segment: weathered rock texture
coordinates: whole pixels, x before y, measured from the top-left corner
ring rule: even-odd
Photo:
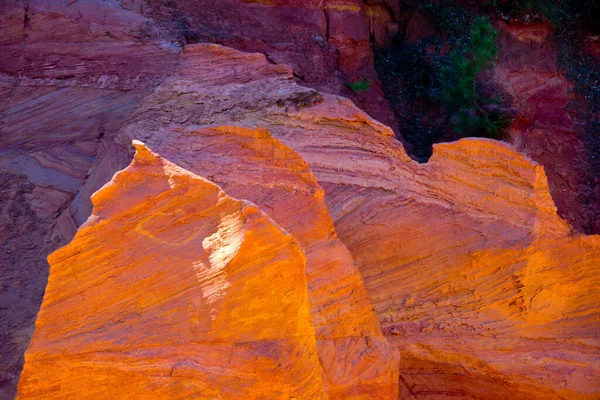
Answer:
[[[261,208],[284,229],[298,240],[306,256],[306,271],[312,319],[316,332],[319,358],[327,379],[329,395],[339,399],[366,394],[370,398],[390,398],[396,393],[398,360],[395,352],[383,337],[361,278],[348,250],[338,238],[324,201],[324,193],[306,163],[291,149],[272,137],[264,130],[250,130],[236,127],[169,129],[147,138],[145,128],[134,125],[127,128],[127,136],[146,136],[147,144],[168,159],[193,172],[208,177],[236,197],[250,200]]]
[[[219,187],[164,160],[139,143],[133,163],[93,196],[94,212],[69,245],[50,255],[50,277],[21,380],[19,398],[176,398],[183,397],[218,398],[322,398],[326,391],[316,353],[315,331],[311,324],[306,287],[305,258],[298,243],[254,205],[228,197]]]
[[[126,142],[137,134],[148,140],[181,118],[182,109],[190,117],[183,125],[206,124],[204,115],[212,115],[210,123],[221,123],[232,116],[238,124],[268,127],[274,137],[296,150],[308,163],[326,193],[326,201],[339,233],[355,258],[386,332],[395,336],[402,350],[430,362],[456,365],[506,383],[499,396],[522,392],[526,396],[548,397],[548,387],[555,396],[597,395],[598,389],[595,341],[598,337],[594,296],[588,291],[597,283],[598,237],[571,236],[570,228],[557,216],[542,167],[504,145],[487,140],[467,140],[437,147],[429,164],[419,165],[409,160],[400,145],[392,140],[390,130],[371,121],[338,98],[324,97],[324,101],[311,107],[296,107],[290,99],[301,89],[287,83],[289,73],[270,66],[258,58],[215,47],[199,46],[188,48],[180,76],[171,76],[139,112],[145,122],[126,128]],[[446,386],[454,377],[441,371],[436,380],[429,370],[427,381],[413,371],[406,370],[407,389],[417,395],[476,393],[476,384],[456,390]],[[226,84],[230,79],[217,78],[218,86],[194,77],[211,74],[206,68],[228,62],[242,65],[241,57],[255,65],[246,77],[238,76],[238,84]],[[253,89],[245,90],[238,85],[260,71],[260,84],[272,99],[257,98]],[[205,111],[217,106],[230,116]],[[187,89],[185,96],[177,95],[179,84]],[[228,73],[225,67],[217,68],[219,77]]]
[[[159,171],[144,178],[152,185],[121,187],[113,183],[95,195],[96,215],[80,229],[73,243],[52,256],[53,272],[18,393],[25,397],[86,396],[84,390],[124,390],[123,395],[138,398],[152,391],[165,396],[192,394],[208,382],[214,396],[294,395],[305,397],[395,396],[397,354],[389,347],[370,311],[368,296],[386,336],[400,351],[400,398],[451,398],[594,399],[600,396],[598,277],[600,262],[600,237],[576,234],[557,214],[543,167],[506,144],[475,138],[438,146],[427,165],[411,161],[389,127],[376,122],[347,99],[296,85],[291,67],[269,63],[264,55],[243,53],[218,45],[196,44],[178,48],[153,38],[159,26],[150,24],[137,45],[147,53],[147,63],[159,52],[158,74],[133,86],[105,88],[102,74],[90,81],[75,72],[91,61],[69,57],[75,78],[28,79],[38,70],[3,72],[3,93],[18,93],[19,103],[2,102],[2,130],[9,129],[2,166],[9,190],[2,192],[4,222],[2,250],[13,249],[12,264],[3,287],[16,308],[31,288],[43,292],[43,256],[68,238],[90,212],[89,196],[130,160],[131,139],[141,140],[178,167],[145,151]],[[227,279],[228,288],[211,296],[202,290],[211,282],[226,287],[220,277],[198,282],[209,263],[228,273],[246,268],[268,275],[277,245],[289,255],[279,260],[294,277],[277,286],[268,278],[246,298],[238,275]],[[19,353],[29,339],[36,300],[21,314],[9,309],[2,316],[11,330],[3,355],[14,361],[7,370],[14,381]],[[201,225],[204,238],[226,235],[224,249],[237,242],[255,247],[231,251],[248,259],[244,265],[224,261],[207,239],[168,254],[172,240],[179,244]],[[270,298],[276,308],[286,296],[274,296],[265,288],[297,292],[289,307],[305,311],[256,320],[270,309],[232,316],[229,312],[261,298]],[[78,383],[75,373],[63,369],[82,362],[88,351],[98,353],[84,367],[99,370]],[[130,70],[111,67],[111,59],[98,56],[102,61],[88,72],[106,68],[118,83]],[[137,14],[139,2],[106,5],[108,12]],[[222,380],[240,372],[252,375],[246,387]],[[118,364],[131,383],[122,389],[113,379]],[[221,188],[228,193],[220,198],[233,208],[214,214]],[[239,364],[223,359],[243,342]],[[255,346],[260,337],[278,341],[281,348]],[[131,168],[113,178],[120,183],[136,168],[140,168],[140,155]],[[255,219],[234,223],[243,209],[252,209]],[[80,42],[78,51],[96,40],[121,42],[109,35]],[[192,364],[200,345],[212,356]],[[166,301],[137,315],[144,301]],[[88,99],[81,111],[69,112],[79,98]],[[49,360],[65,351],[64,367]],[[178,191],[196,190],[195,196],[174,196]],[[94,131],[104,117],[110,129]],[[243,238],[233,227],[256,233]],[[76,98],[65,105],[60,91]],[[2,24],[4,30],[19,29],[18,24]],[[131,228],[149,222],[150,231]],[[98,15],[93,11],[78,9],[82,16]],[[70,7],[84,7],[93,3],[80,1]],[[205,265],[194,272],[193,259]],[[253,201],[255,207],[227,196]],[[168,294],[187,288],[178,298]],[[123,47],[121,57],[134,56]],[[102,260],[90,262],[93,252]],[[97,246],[99,239],[113,244]]]
[[[387,8],[374,6],[365,7],[362,0],[250,0],[221,0],[217,2],[210,0],[187,0],[174,2],[166,0],[150,0],[141,10],[147,15],[170,26],[178,26],[178,33],[185,37],[186,42],[209,42],[222,44],[245,52],[259,52],[265,54],[270,62],[289,65],[296,76],[304,85],[336,94],[343,94],[351,98],[370,115],[396,129],[394,114],[383,93],[373,65],[372,41],[382,45],[390,41],[396,35],[396,29]],[[350,91],[345,84],[368,79],[370,81],[368,90],[357,92]]]
[[[560,67],[557,46],[552,37],[552,28],[546,23],[506,23],[499,21],[498,26],[500,30],[499,43],[499,60],[494,68],[493,80],[511,96],[517,114],[509,131],[516,147],[544,166],[548,174],[551,192],[561,215],[582,232],[600,233],[600,184],[598,170],[600,163],[597,152],[597,125],[591,125],[599,120],[583,95]]]
[[[299,191],[298,183],[291,185],[278,162],[297,163],[292,171],[307,171],[308,166],[325,192],[325,200],[342,241],[347,245],[362,276],[385,333],[398,345],[407,361],[401,365],[402,394],[419,398],[438,395],[482,397],[488,389],[500,398],[593,398],[598,395],[597,299],[592,290],[596,285],[600,240],[595,236],[572,235],[570,227],[559,218],[549,193],[543,168],[504,144],[482,139],[437,146],[430,163],[420,165],[409,159],[389,129],[373,121],[346,100],[325,94],[315,102],[307,101],[315,94],[294,84],[289,68],[268,64],[262,56],[241,53],[215,45],[194,45],[185,47],[179,71],[168,77],[132,114],[133,122],[122,129],[116,140],[125,147],[133,138],[148,142],[186,168],[200,172],[242,197],[248,196],[301,238],[302,230],[282,205],[289,202],[286,190]],[[201,128],[228,122],[247,127],[266,127],[270,133],[229,128]],[[323,312],[317,292],[311,305],[315,322]],[[302,239],[298,240],[310,259],[312,251]],[[233,174],[237,165],[247,170]],[[268,165],[278,166],[276,175]],[[296,153],[309,163],[305,166]]]
[[[138,33],[148,19],[124,9],[114,2],[68,1],[0,1],[0,153],[0,173],[3,181],[0,220],[0,287],[0,398],[13,398],[23,360],[23,355],[33,331],[33,325],[43,294],[48,271],[47,255],[71,239],[77,228],[90,215],[89,196],[129,162],[110,149],[112,143],[106,140],[114,136],[139,100],[169,72],[173,65],[178,50],[161,41],[141,40]],[[105,166],[91,177],[89,171],[102,154],[115,154],[113,159],[103,158]]]

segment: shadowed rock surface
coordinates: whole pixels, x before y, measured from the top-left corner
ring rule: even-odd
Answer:
[[[598,119],[593,110],[600,105],[594,104],[595,98],[587,99],[561,67],[557,45],[552,38],[552,27],[542,23],[524,25],[499,23],[500,32],[499,45],[499,61],[494,70],[492,79],[509,93],[513,100],[513,107],[519,112],[508,131],[516,147],[544,166],[548,174],[551,192],[561,215],[581,232],[600,233],[600,186],[598,169],[600,165]],[[572,60],[573,65],[579,60]]]

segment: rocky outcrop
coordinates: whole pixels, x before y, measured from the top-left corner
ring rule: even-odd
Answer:
[[[306,256],[306,271],[311,314],[316,333],[319,358],[328,382],[328,394],[334,398],[345,398],[356,395],[367,395],[371,398],[390,398],[396,393],[398,360],[395,352],[383,337],[361,278],[348,250],[338,238],[324,201],[324,193],[306,164],[297,153],[274,138],[265,130],[251,130],[234,127],[169,129],[147,136],[145,128],[133,125],[126,130],[128,137],[146,136],[147,144],[170,160],[195,173],[208,177],[235,197],[249,200],[256,204],[299,242]]]
[[[369,119],[344,100],[327,95],[312,104],[296,100],[309,98],[311,92],[291,83],[290,72],[257,57],[214,46],[200,45],[186,48],[181,73],[171,76],[137,112],[139,122],[124,129],[123,144],[136,136],[148,141],[158,137],[172,138],[175,125],[194,130],[203,125],[235,121],[237,125],[266,127],[273,136],[302,155],[325,191],[325,199],[340,236],[353,255],[383,327],[411,361],[415,369],[403,369],[407,389],[417,397],[435,392],[477,394],[475,383],[458,391],[446,390],[451,370],[466,370],[461,379],[470,383],[487,376],[488,382],[506,382],[504,394],[514,392],[529,396],[596,396],[598,388],[593,358],[597,355],[594,302],[593,296],[581,296],[573,289],[594,285],[598,259],[598,237],[576,236],[557,215],[543,168],[504,144],[484,139],[471,139],[437,147],[430,163],[421,165],[410,160],[389,129]],[[420,369],[428,365],[446,365],[437,376],[430,374],[424,385]],[[224,65],[254,65],[232,79]],[[572,378],[566,378],[564,364],[571,364]],[[266,90],[258,97],[253,85],[258,85]],[[503,358],[518,359],[519,367]],[[245,90],[243,81],[253,81]]]
[[[41,221],[32,220],[30,211],[25,212],[21,226],[33,228],[53,239],[39,239],[45,246],[35,246],[36,238],[24,242],[18,230],[13,233],[14,241],[6,243],[6,253],[27,254],[38,262],[32,264],[30,258],[13,256],[14,272],[6,274],[7,306],[5,319],[8,330],[2,350],[6,359],[11,361],[2,365],[8,379],[3,384],[9,399],[16,382],[24,350],[28,344],[43,291],[47,272],[46,255],[71,238],[77,228],[91,213],[90,196],[131,158],[112,138],[145,95],[170,73],[178,69],[181,59],[177,42],[168,42],[170,32],[159,27],[137,13],[141,11],[135,3],[118,5],[105,3],[100,7],[89,2],[16,4],[13,16],[3,27],[16,29],[15,36],[7,36],[3,81],[7,92],[3,118],[6,167],[11,174],[7,180],[25,173],[23,184],[36,196],[24,196],[20,189],[11,194],[15,207],[7,202],[6,222],[13,216],[13,207],[44,208]],[[327,369],[325,391],[335,396],[348,392],[388,397],[397,391],[397,354],[383,337],[360,277],[346,248],[335,237],[335,231],[322,199],[304,204],[298,200],[295,208],[282,204],[278,207],[303,218],[302,209],[321,210],[310,222],[319,228],[315,241],[304,220],[284,227],[298,234],[304,245],[315,249],[307,252],[311,259],[310,268],[311,296],[319,346],[318,358]],[[27,49],[36,54],[36,59],[27,61],[28,68],[12,68]],[[309,105],[319,101],[319,94],[289,99],[292,103]],[[314,179],[306,191],[323,193]],[[43,30],[51,22],[64,31]],[[26,6],[28,26],[23,29],[23,11]],[[21,291],[13,289],[15,282],[23,282]],[[289,71],[288,67],[276,67],[276,71]],[[259,81],[260,69],[254,78]],[[227,73],[233,72],[225,65]]]
[[[328,203],[340,235],[351,251],[361,271],[384,330],[403,351],[403,359],[413,360],[401,370],[406,393],[416,397],[440,395],[484,398],[476,381],[486,382],[498,398],[551,398],[592,398],[598,395],[597,367],[593,360],[598,356],[596,322],[598,315],[593,306],[592,286],[596,284],[599,237],[572,236],[566,224],[557,217],[551,202],[542,169],[502,145],[478,140],[436,146],[432,159],[418,175],[438,176],[445,189],[437,187],[422,197],[415,195],[417,186],[402,182],[393,196],[369,195],[362,189],[360,202],[348,204],[347,195],[338,195]],[[491,180],[505,179],[503,186],[495,186]],[[374,245],[380,250],[375,253],[370,250]]]
[[[597,118],[586,99],[560,66],[557,46],[552,36],[552,27],[545,23],[506,23],[499,21],[498,26],[500,30],[499,43],[499,59],[494,69],[492,80],[512,97],[513,106],[517,113],[509,132],[516,147],[544,166],[549,178],[551,192],[561,215],[582,232],[600,233],[600,184],[597,173],[598,159],[596,139],[597,133],[593,123]]]
[[[323,398],[326,390],[316,353],[315,331],[311,324],[306,287],[305,258],[298,243],[254,205],[229,197],[217,186],[166,161],[138,142],[133,163],[93,196],[94,212],[69,245],[50,255],[50,277],[21,379],[19,398],[138,398],[142,397],[165,398],[196,396],[216,398]]]
[[[335,94],[342,94],[353,99],[359,106],[373,117],[395,129],[397,125],[393,112],[383,93],[373,65],[373,56],[370,41],[389,41],[396,33],[395,25],[384,8],[374,15],[373,8],[366,9],[362,0],[286,0],[264,1],[228,0],[218,2],[190,0],[173,2],[164,0],[151,0],[143,10],[144,14],[150,16],[168,26],[178,26],[178,34],[185,37],[187,43],[206,42],[222,44],[242,51],[263,53],[271,63],[290,65],[294,74],[304,85]],[[347,88],[347,84],[367,79],[369,86],[365,91],[353,91]]]
[[[291,202],[290,187],[297,193],[303,186],[282,176],[282,170],[304,171],[302,181],[311,182],[309,167],[325,194],[325,201],[338,233],[355,260],[383,329],[408,361],[401,364],[402,393],[408,396],[479,396],[483,386],[502,395],[529,398],[592,398],[598,394],[598,372],[593,360],[598,356],[594,295],[580,295],[599,283],[596,278],[600,244],[597,236],[576,236],[556,213],[543,168],[504,144],[481,138],[437,146],[429,163],[421,165],[409,159],[388,128],[376,123],[345,100],[325,94],[321,97],[293,83],[290,69],[268,64],[262,56],[241,53],[215,45],[186,46],[179,71],[165,80],[134,112],[131,124],[123,128],[116,141],[124,145],[132,139],[142,139],[190,170],[197,170],[242,197],[248,196],[300,239],[307,231],[287,208]],[[320,315],[328,315],[316,292],[310,305],[318,333]],[[246,127],[264,126],[270,133],[229,128],[204,128],[227,122]],[[299,240],[310,260],[313,251],[304,238]],[[324,352],[320,350],[319,358],[326,371]],[[248,171],[236,172],[235,167],[243,164]],[[268,187],[282,179],[281,189]],[[335,327],[348,334],[347,326]],[[313,200],[311,209],[320,209]],[[311,279],[308,272],[309,300]]]
[[[478,138],[437,146],[428,164],[412,162],[388,126],[378,123],[346,99],[297,85],[291,67],[270,63],[265,56],[210,44],[174,46],[152,39],[161,25],[140,25],[138,46],[153,60],[152,46],[170,61],[156,64],[161,72],[130,87],[108,60],[98,68],[113,72],[115,87],[106,87],[103,79],[49,77],[29,79],[37,70],[3,72],[3,93],[17,93],[18,102],[3,102],[2,129],[9,129],[2,168],[8,190],[3,192],[3,249],[12,250],[13,269],[2,266],[11,307],[20,307],[33,286],[43,292],[43,255],[66,241],[93,208],[87,198],[128,162],[132,138],[148,144],[159,156],[141,147],[134,163],[94,196],[95,215],[80,229],[72,243],[52,255],[53,270],[19,389],[22,397],[95,396],[103,389],[124,397],[189,395],[203,391],[218,397],[292,396],[299,398],[351,396],[393,397],[398,383],[401,398],[597,398],[600,393],[597,294],[600,238],[577,234],[557,214],[543,167],[506,144]],[[2,316],[12,330],[7,355],[15,361],[27,343],[36,306],[23,307],[26,322],[14,322],[12,309]],[[132,0],[106,9],[139,14],[143,4]],[[402,354],[398,382],[397,355],[387,342],[392,341]],[[89,61],[66,57],[76,71]],[[107,43],[124,41],[100,34]],[[75,2],[68,7],[85,7],[90,2]],[[95,130],[103,120],[107,129]]]

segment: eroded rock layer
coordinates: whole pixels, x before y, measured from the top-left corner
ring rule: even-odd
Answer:
[[[23,355],[33,332],[33,324],[41,302],[49,268],[46,259],[48,254],[70,241],[77,229],[91,213],[90,195],[130,162],[129,154],[116,151],[112,139],[127,119],[139,100],[146,95],[176,67],[180,45],[168,34],[152,27],[151,20],[126,7],[129,1],[63,0],[0,1],[0,142],[0,173],[11,185],[3,185],[0,225],[5,231],[0,237],[0,327],[0,398],[13,398],[23,362]]]
[[[289,65],[298,79],[305,85],[329,92],[350,97],[367,113],[390,126],[397,126],[393,112],[383,93],[373,65],[373,57],[370,40],[381,44],[390,41],[398,31],[386,7],[367,6],[360,0],[279,0],[269,1],[223,0],[216,2],[209,0],[187,0],[174,2],[163,0],[151,0],[139,8],[145,14],[171,27],[177,27],[176,33],[185,37],[187,43],[203,42],[218,43],[243,51],[264,53],[272,63]],[[350,90],[346,85],[363,81],[369,83],[360,90]]]
[[[168,162],[138,143],[134,162],[92,197],[95,211],[70,244],[50,256],[51,271],[43,305],[37,319],[35,337],[28,351],[18,398],[168,398],[193,396],[203,398],[321,398],[327,392],[316,352],[315,330],[312,326],[307,298],[304,255],[294,239],[252,204],[230,198],[217,186]]]
[[[453,378],[470,382],[486,378],[492,389],[497,381],[507,390],[498,396],[520,393],[528,398],[569,397],[592,398],[598,394],[597,300],[590,289],[597,284],[598,236],[578,236],[556,213],[543,168],[503,143],[482,139],[470,139],[436,147],[430,163],[419,165],[408,158],[387,127],[379,125],[346,101],[326,94],[314,103],[297,101],[311,97],[311,92],[291,83],[289,70],[267,64],[262,58],[211,45],[186,46],[180,71],[167,79],[136,111],[136,122],[123,129],[119,141],[162,139],[163,146],[178,148],[179,126],[196,132],[201,126],[231,122],[244,126],[262,126],[305,159],[325,192],[325,199],[339,235],[354,257],[384,329],[412,362],[402,367],[405,391],[417,397],[441,394],[452,396],[477,396],[480,391],[475,384],[452,389]],[[432,374],[426,366],[439,365]],[[253,65],[242,71],[237,65]],[[457,369],[465,373],[456,378]]]
[[[274,138],[264,129],[252,130],[227,126],[214,128],[195,129],[191,127],[184,129],[177,128],[163,131],[147,138],[147,144],[165,157],[192,172],[208,177],[235,197],[249,200],[256,204],[299,242],[306,256],[306,272],[312,320],[316,331],[318,353],[328,384],[330,397],[339,398],[366,395],[370,398],[393,398],[396,392],[398,360],[396,352],[383,337],[359,273],[348,250],[338,238],[324,201],[324,193],[307,165],[297,153]],[[134,132],[135,126],[129,126],[128,135],[143,135],[143,131]]]
[[[543,168],[508,145],[475,138],[437,146],[429,163],[420,165],[410,159],[389,128],[373,120],[349,100],[296,85],[292,67],[270,64],[263,55],[243,53],[214,44],[181,45],[162,38],[139,2],[41,1],[15,2],[2,17],[2,100],[0,166],[6,189],[2,194],[2,288],[8,311],[0,310],[0,320],[9,330],[2,337],[0,377],[13,384],[42,292],[47,253],[66,242],[93,209],[88,197],[128,163],[132,138],[145,142],[180,168],[141,148],[135,163],[94,196],[95,214],[80,230],[72,244],[50,257],[54,267],[20,386],[21,397],[98,397],[105,390],[125,398],[184,396],[199,393],[225,398],[395,396],[397,354],[384,339],[371,305],[388,339],[400,349],[400,397],[412,398],[597,398],[600,394],[598,283],[600,238],[576,234],[557,214]],[[308,2],[294,8],[322,13],[321,4]],[[340,1],[333,10],[354,13]],[[269,307],[251,307],[268,298]],[[20,58],[27,48],[33,59]]]

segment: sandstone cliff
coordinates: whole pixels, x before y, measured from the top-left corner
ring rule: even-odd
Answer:
[[[88,216],[71,243],[52,254],[48,286],[19,386],[19,396],[40,398],[176,396],[298,398],[523,398],[592,399],[600,396],[597,296],[600,237],[580,235],[558,216],[543,167],[509,145],[485,139],[467,139],[437,146],[428,164],[412,162],[390,128],[375,121],[345,98],[297,85],[292,67],[269,63],[266,57],[212,44],[180,45],[160,39],[163,27],[140,14],[135,1],[85,9],[94,2],[79,1],[57,13],[34,2],[28,6],[29,42],[11,43],[11,32],[23,35],[19,10],[4,14],[5,49],[12,59],[2,66],[2,169],[4,184],[2,211],[3,302],[2,323],[9,328],[2,338],[3,374],[7,397],[11,395],[45,283],[45,256],[65,243]],[[63,30],[65,46],[51,47],[59,33],[32,29],[37,22],[74,20],[86,39]],[[23,53],[23,46],[39,49],[36,68],[8,69]],[[129,167],[132,140],[139,140],[137,154]],[[114,45],[110,59],[102,50]]]
[[[37,333],[29,348],[26,365],[22,375],[19,398],[169,398],[199,395],[203,398],[277,398],[294,396],[300,398],[322,398],[324,394],[321,369],[316,356],[315,332],[311,324],[306,291],[305,258],[297,242],[252,204],[230,198],[219,187],[164,160],[139,143],[133,163],[93,196],[94,212],[69,245],[49,256],[51,268],[44,302],[37,319]]]
[[[306,210],[319,210],[316,204],[291,214],[307,224],[301,230],[289,214],[289,190],[297,197],[301,186],[286,178],[285,170],[305,171],[303,181],[319,182],[325,193],[325,201],[340,237],[352,254],[385,333],[400,348],[408,363],[401,363],[402,393],[406,396],[483,396],[481,391],[502,397],[511,396],[527,398],[570,397],[592,398],[598,394],[595,300],[591,289],[597,284],[598,238],[573,235],[569,226],[557,216],[542,167],[503,144],[476,138],[438,146],[429,163],[421,165],[409,159],[388,128],[376,123],[345,100],[294,85],[289,70],[268,64],[262,56],[241,53],[216,45],[191,45],[184,48],[179,71],[169,77],[132,113],[132,120],[116,138],[125,152],[132,139],[142,140],[183,167],[206,175],[240,197],[250,198],[300,238],[312,219]],[[310,305],[318,332],[320,314],[326,317],[317,290]],[[306,239],[299,239],[309,259],[323,260],[323,255],[310,249]],[[202,128],[226,123],[269,130],[249,131],[236,128]],[[474,383],[453,386],[456,379],[487,384],[487,390]],[[333,329],[325,328],[322,344]],[[328,357],[320,350],[321,365]],[[277,174],[267,166],[275,162]],[[307,265],[309,294],[311,274]]]

